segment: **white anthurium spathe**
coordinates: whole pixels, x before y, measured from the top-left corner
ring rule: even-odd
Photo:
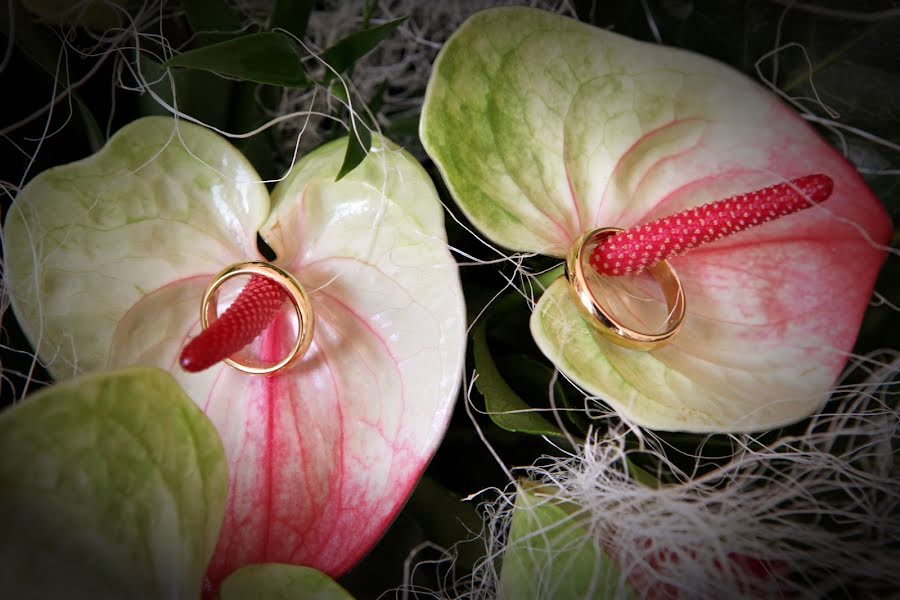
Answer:
[[[301,159],[270,197],[247,160],[218,135],[182,121],[148,117],[125,126],[95,156],[39,174],[18,196],[5,223],[6,279],[15,313],[52,375],[62,379],[81,372],[134,364],[156,365],[168,370],[212,420],[222,438],[229,467],[229,490],[221,533],[207,575],[214,590],[234,570],[249,563],[276,562],[310,566],[336,577],[354,565],[380,537],[412,490],[445,431],[459,387],[465,344],[465,309],[456,265],[448,251],[441,207],[431,180],[415,159],[377,135],[367,159],[337,183],[347,139],[329,143]],[[293,274],[309,294],[316,321],[312,346],[297,366],[269,377],[244,374],[222,363],[198,374],[183,372],[177,358],[186,341],[199,332],[199,300],[215,274],[231,264],[261,259],[256,242],[258,232],[276,253],[275,264]],[[261,359],[276,359],[294,340],[297,322],[285,312],[252,344]]]
[[[640,42],[552,14],[526,8],[499,8],[473,15],[445,44],[435,64],[423,108],[420,135],[461,209],[488,238],[509,249],[563,257],[581,234],[598,227],[633,227],[692,207],[818,172],[834,179],[833,196],[819,206],[718,241],[672,260],[684,286],[688,312],[682,330],[673,344],[647,353],[627,350],[595,335],[581,317],[563,279],[553,283],[540,299],[530,323],[534,338],[547,357],[574,381],[638,425],[664,430],[738,432],[776,427],[807,416],[826,399],[854,343],[890,234],[890,223],[882,206],[852,166],[792,111],[755,82],[719,62],[682,50]]]

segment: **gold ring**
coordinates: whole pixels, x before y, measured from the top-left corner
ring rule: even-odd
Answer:
[[[593,329],[614,343],[629,349],[645,351],[661,348],[672,340],[682,327],[685,314],[685,297],[683,288],[677,273],[669,262],[663,260],[647,270],[659,284],[666,299],[668,311],[665,330],[661,333],[655,334],[644,333],[630,328],[619,322],[598,300],[589,287],[584,271],[583,256],[586,247],[590,244],[598,243],[623,230],[619,228],[607,227],[587,232],[578,239],[567,256],[565,270],[570,290],[582,315]]]
[[[204,293],[201,304],[201,324],[203,331],[218,318],[216,307],[219,289],[227,280],[240,275],[256,275],[265,277],[275,282],[286,292],[297,315],[299,327],[297,339],[288,354],[276,363],[269,365],[254,365],[242,363],[230,358],[224,359],[226,363],[243,372],[260,375],[269,375],[290,366],[305,354],[311,345],[314,329],[313,310],[306,292],[293,276],[279,268],[267,262],[258,261],[239,263],[228,267],[219,273]]]

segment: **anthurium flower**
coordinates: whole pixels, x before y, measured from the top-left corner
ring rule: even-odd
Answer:
[[[223,442],[229,470],[228,496],[222,528],[207,575],[214,590],[226,575],[246,564],[273,562],[308,565],[335,577],[350,568],[377,541],[407,497],[442,437],[457,393],[464,352],[465,313],[456,266],[447,249],[441,208],[431,181],[419,164],[384,138],[375,137],[369,157],[337,183],[347,139],[332,142],[307,155],[274,190],[272,200],[248,161],[218,135],[182,121],[148,117],[125,126],[95,156],[39,174],[18,196],[5,222],[6,276],[16,316],[52,374],[61,380],[86,371],[133,364],[155,365],[169,370],[215,425]],[[263,259],[257,248],[257,232],[278,256],[274,263],[293,274],[306,289],[315,313],[315,334],[309,351],[295,367],[267,378],[246,374],[223,364],[193,375],[178,368],[177,356],[187,339],[199,333],[199,299],[215,274],[233,263]],[[253,349],[263,360],[277,359],[296,334],[296,324],[286,310],[256,341]]]
[[[684,287],[688,309],[683,328],[672,344],[649,352],[631,351],[599,338],[582,319],[563,279],[554,282],[540,299],[531,319],[531,332],[544,354],[574,381],[638,425],[665,430],[744,431],[770,428],[808,416],[827,396],[853,345],[891,229],[886,213],[851,165],[794,113],[761,87],[727,66],[690,52],[636,41],[556,15],[525,8],[501,8],[475,14],[445,44],[435,64],[426,97],[419,134],[461,209],[487,237],[510,249],[563,257],[580,235],[597,227],[633,227],[695,206],[818,173],[834,179],[833,194],[820,205],[718,241],[672,260]]]

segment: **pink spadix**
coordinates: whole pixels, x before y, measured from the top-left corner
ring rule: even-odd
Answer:
[[[734,196],[684,211],[619,233],[606,239],[593,250],[589,259],[590,265],[601,274],[617,276],[640,272],[663,260],[680,255],[698,246],[810,207],[827,199],[833,191],[833,180],[824,174],[813,174],[759,190]],[[234,302],[218,319],[186,345],[180,357],[180,364],[185,370],[193,372],[201,371],[238,352],[264,331],[289,297],[278,284],[262,276],[253,276]]]
[[[183,369],[192,372],[202,371],[235,354],[260,335],[271,322],[288,299],[287,293],[276,283],[266,277],[254,275],[229,307],[202,332],[187,344],[180,355],[179,362]]]
[[[752,192],[738,195],[690,209],[613,235],[597,246],[590,255],[589,264],[599,273],[613,276],[639,272],[669,258],[680,255],[698,246],[810,207],[827,199],[833,192],[833,180],[824,174],[814,174]]]

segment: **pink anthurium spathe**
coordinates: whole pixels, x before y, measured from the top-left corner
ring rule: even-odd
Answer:
[[[336,182],[347,140],[329,143],[304,157],[270,196],[245,158],[218,135],[182,121],[148,117],[125,126],[93,157],[40,174],[19,194],[5,222],[6,279],[16,316],[55,378],[67,378],[77,373],[132,364],[158,365],[170,371],[215,424],[222,439],[229,467],[229,489],[222,531],[207,575],[213,590],[234,569],[252,563],[275,562],[312,566],[334,576],[347,571],[377,541],[406,499],[443,436],[457,394],[464,355],[465,311],[456,265],[447,249],[442,210],[430,179],[415,159],[378,136],[368,157],[353,172]],[[231,264],[262,259],[255,244],[258,232],[276,253],[275,264],[294,275],[309,294],[316,320],[312,347],[295,367],[267,378],[243,373],[221,363],[197,374],[182,370],[177,359],[186,341],[199,332],[199,301],[215,274]],[[251,346],[261,360],[278,360],[296,337],[296,320],[284,310]]]
[[[825,400],[854,343],[890,233],[887,214],[852,166],[793,112],[763,88],[727,66],[687,51],[639,42],[556,15],[525,8],[501,8],[482,12],[469,19],[441,49],[427,91],[419,134],[461,209],[487,237],[510,249],[563,257],[582,234],[598,227],[629,228],[703,204],[815,174],[825,175],[835,183],[830,197],[820,205],[712,243],[672,260],[684,287],[688,314],[674,343],[647,353],[628,350],[595,335],[580,315],[563,278],[553,283],[540,299],[531,319],[532,334],[544,354],[574,381],[638,425],[665,430],[738,432],[776,427],[807,416]]]

